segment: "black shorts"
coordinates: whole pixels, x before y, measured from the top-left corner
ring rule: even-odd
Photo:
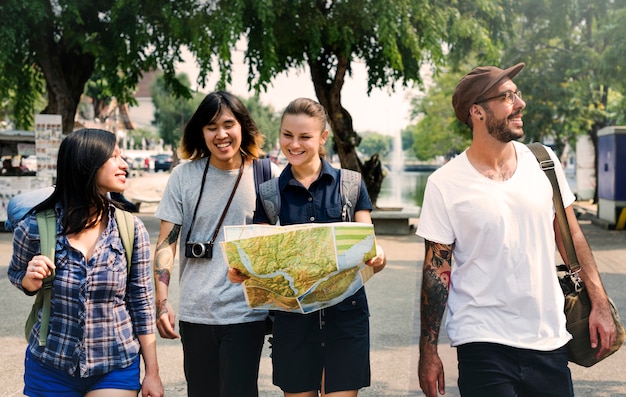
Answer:
[[[567,357],[567,345],[552,351],[538,351],[511,347],[493,343],[477,342],[464,344],[457,347],[459,374],[458,384],[462,395],[474,397],[492,396],[573,397],[574,393]]]
[[[258,396],[258,381],[259,363],[265,336],[265,321],[259,321],[227,325],[207,325],[191,323],[180,321],[180,332],[184,355],[184,370],[187,383],[187,393],[188,397],[203,396],[243,396],[247,397]]]
[[[285,392],[296,393],[321,389],[322,370],[325,370],[325,392],[330,393],[339,391],[354,390],[369,386],[371,377],[369,355],[370,340],[369,331],[369,313],[364,287],[342,302],[329,308],[306,315],[283,312],[275,312],[272,351],[273,373],[273,383]]]

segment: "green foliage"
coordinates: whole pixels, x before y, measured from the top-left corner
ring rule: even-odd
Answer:
[[[266,106],[261,103],[258,95],[242,100],[258,127],[260,132],[264,135],[265,139],[263,150],[267,153],[269,153],[275,149],[279,149],[278,143],[280,127],[280,117],[276,112],[272,106]]]
[[[456,119],[451,103],[452,94],[458,81],[465,73],[452,73],[443,74],[436,78],[434,84],[424,96],[420,96],[412,98],[413,116],[418,117],[419,121],[408,129],[413,135],[413,142],[412,151],[418,160],[426,161],[431,160],[438,156],[448,157],[465,149],[470,143],[471,133],[468,128]]]
[[[27,128],[32,124],[37,96],[46,91],[49,104],[43,112],[62,114],[65,132],[71,131],[76,110],[85,83],[96,70],[106,82],[113,96],[121,103],[132,103],[132,94],[143,72],[160,68],[164,73],[164,80],[176,96],[191,97],[188,88],[178,84],[175,78],[175,63],[181,61],[181,46],[188,45],[196,49],[196,53],[205,59],[211,49],[209,28],[199,18],[204,17],[206,4],[196,0],[180,0],[174,1],[152,0],[94,1],[72,0],[51,1],[45,0],[3,0],[0,4],[0,98],[10,100],[17,125]],[[212,70],[209,64],[203,64],[205,74]]]
[[[367,93],[376,88],[393,87],[397,84],[408,86],[422,85],[422,68],[427,65],[437,69],[446,63],[446,51],[452,54],[451,59],[462,59],[473,49],[482,49],[482,58],[493,59],[498,55],[497,44],[511,28],[510,14],[503,12],[502,4],[511,0],[434,0],[366,0],[332,1],[307,0],[281,1],[216,0],[207,7],[207,25],[212,26],[212,40],[220,51],[219,60],[222,86],[230,82],[231,53],[224,50],[235,46],[241,38],[238,31],[243,33],[247,46],[244,51],[248,70],[248,85],[258,91],[263,91],[276,76],[287,70],[308,68],[318,100],[328,110],[333,137],[334,151],[338,154],[343,167],[357,170],[361,168],[355,149],[359,144],[359,138],[353,129],[351,116],[341,103],[341,91],[354,61],[362,62],[367,70]]]
[[[272,79],[284,71],[318,62],[329,79],[319,82],[330,86],[334,80],[344,78],[334,73],[346,62],[348,74],[351,62],[356,59],[365,63],[368,73],[368,93],[374,88],[383,88],[399,82],[404,85],[422,82],[421,67],[427,62],[431,65],[442,65],[447,60],[442,45],[447,43],[455,57],[462,57],[472,49],[481,48],[486,59],[495,59],[499,54],[496,44],[510,28],[506,14],[502,13],[501,1],[485,0],[478,2],[468,0],[454,1],[408,0],[359,0],[322,2],[315,0],[277,1],[217,0],[207,7],[207,23],[213,27],[212,36],[215,44],[220,43],[220,70],[224,84],[230,81],[231,49],[240,39],[238,32],[244,33],[247,41],[245,60],[249,66],[248,81],[252,89],[264,90]]]
[[[597,130],[608,125],[622,124],[626,121],[624,93],[626,89],[623,60],[626,56],[626,0],[599,1],[569,0],[524,0],[515,2],[503,2],[494,8],[505,14],[516,15],[515,21],[509,22],[510,29],[503,30],[499,37],[502,47],[498,59],[490,63],[486,54],[497,55],[498,51],[487,47],[470,58],[459,57],[452,48],[450,59],[452,68],[435,80],[435,86],[422,98],[415,98],[413,102],[413,116],[423,117],[414,128],[415,143],[413,147],[418,158],[425,160],[434,156],[461,149],[470,143],[470,130],[455,119],[450,101],[455,84],[466,73],[478,64],[494,64],[504,68],[523,61],[527,66],[515,80],[528,106],[524,109],[525,141],[555,140],[557,153],[567,141],[574,146],[578,135],[589,134],[595,143]],[[474,20],[461,18],[451,25],[456,28],[450,34],[457,37],[457,43],[464,43],[463,37],[480,36],[483,31]],[[485,1],[476,3],[476,15],[494,11]],[[459,11],[470,6],[459,3]],[[467,59],[472,59],[472,65],[467,65]]]
[[[401,136],[402,148],[403,151],[411,150],[415,142],[415,138],[410,128],[405,128],[400,132]]]
[[[626,15],[626,2],[622,0],[609,1],[557,0],[525,0],[516,3],[515,13],[521,16],[515,28],[518,33],[507,48],[503,59],[526,61],[527,67],[516,80],[528,105],[524,115],[526,140],[541,140],[554,137],[558,151],[566,141],[575,146],[576,137],[582,134],[589,134],[595,143],[597,130],[623,119],[623,109],[621,101],[608,101],[613,96],[612,91],[624,92],[623,61],[626,49],[626,27],[623,22]]]
[[[136,150],[142,149],[142,143],[144,139],[154,141],[159,138],[153,130],[139,128],[128,132],[132,136],[133,142],[133,146],[129,149],[138,149]]]
[[[363,137],[359,145],[359,151],[368,156],[369,157],[376,153],[378,153],[381,159],[386,157],[391,151],[393,143],[393,139],[391,136],[385,135],[375,132],[368,131],[360,134]]]
[[[154,122],[165,145],[172,145],[175,149],[181,140],[183,131],[186,124],[193,114],[205,96],[204,94],[197,92],[190,98],[179,97],[175,95],[165,81],[164,75],[159,75],[151,87],[151,96],[155,107]],[[186,74],[182,74],[176,77],[178,81],[178,85],[189,88],[190,84],[189,78]]]

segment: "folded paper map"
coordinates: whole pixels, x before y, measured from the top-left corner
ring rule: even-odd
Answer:
[[[255,309],[265,309],[304,313],[308,313],[331,306],[354,294],[373,274],[373,267],[363,264],[377,254],[373,224],[345,222],[283,226],[257,225],[225,226],[225,241],[220,243],[229,267],[237,269],[243,274],[251,277],[244,282],[244,292],[249,306]]]

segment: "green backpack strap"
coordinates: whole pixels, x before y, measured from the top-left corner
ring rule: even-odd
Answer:
[[[52,270],[51,274],[43,280],[43,286],[38,292],[27,322],[26,333],[27,340],[33,325],[37,319],[37,313],[40,306],[42,310],[40,331],[38,344],[45,347],[48,331],[50,314],[52,287],[53,281],[55,277],[55,270]],[[55,262],[56,238],[56,216],[53,209],[49,209],[36,214],[40,237],[41,254]]]
[[[39,338],[38,342],[40,346],[45,346],[48,333],[51,304],[52,283],[55,277],[54,269],[51,274],[43,280],[43,286],[38,292],[34,303],[26,323],[25,332],[25,336],[28,341],[32,328],[37,320],[38,313],[40,307],[42,312]],[[56,235],[56,218],[54,210],[49,209],[36,214],[40,236],[41,254],[55,261]],[[134,242],[134,219],[131,213],[115,207],[115,216],[123,246],[125,250],[127,261],[127,271],[130,272]]]
[[[115,207],[115,217],[122,242],[126,254],[127,262],[127,270],[130,274],[130,267],[132,263],[132,255],[134,247],[134,235],[135,231],[134,224],[134,216],[129,212]]]

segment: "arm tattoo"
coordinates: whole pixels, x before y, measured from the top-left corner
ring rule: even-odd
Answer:
[[[444,312],[446,307],[451,280],[450,275],[452,259],[452,251],[453,245],[434,243],[430,241],[426,241],[426,253],[423,272],[421,298],[421,337],[426,338],[429,343],[437,345],[440,328]]]
[[[173,269],[174,261],[174,256],[172,250],[170,249],[171,245],[176,243],[181,227],[180,225],[174,225],[174,226],[168,235],[164,240],[157,244],[155,255],[155,276],[158,281],[162,282],[166,285],[169,285],[171,274],[171,270]]]
[[[180,233],[181,225],[174,225],[172,229],[166,238],[159,244],[158,245],[156,249],[158,250],[166,248],[173,244],[177,241],[179,233]]]
[[[157,305],[156,314],[156,318],[159,319],[163,314],[167,314],[168,312],[166,305],[167,301],[167,297],[166,299],[159,303],[158,301]]]

